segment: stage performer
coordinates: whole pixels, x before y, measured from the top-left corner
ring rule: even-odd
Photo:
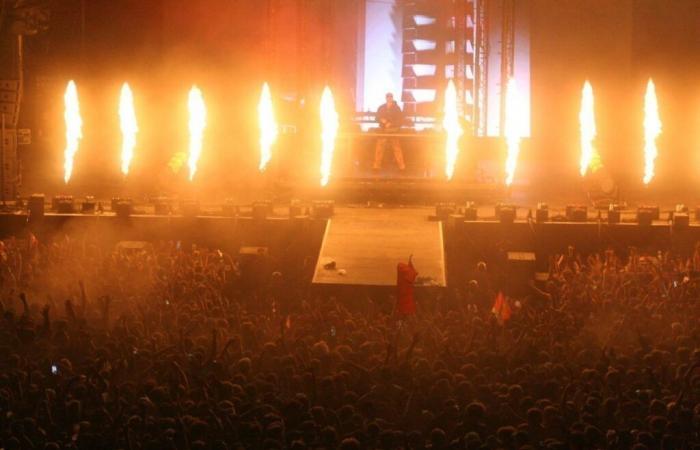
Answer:
[[[418,273],[414,267],[412,261],[412,254],[409,258],[408,263],[399,263],[397,266],[397,291],[396,312],[399,318],[403,318],[414,315],[416,310],[416,306],[414,298],[414,283],[417,277]]]
[[[403,120],[403,113],[400,107],[394,99],[392,93],[386,93],[386,103],[379,107],[376,116],[381,133],[396,133],[400,130]],[[388,142],[391,147],[398,167],[402,172],[405,168],[405,165],[402,151],[398,137],[389,137],[383,136],[378,138],[375,149],[375,156],[373,168],[377,170],[381,169],[385,146]]]

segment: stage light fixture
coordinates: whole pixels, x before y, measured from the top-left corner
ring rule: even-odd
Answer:
[[[45,213],[45,194],[34,194],[30,196],[28,202],[28,206],[29,220],[38,220],[43,218]]]
[[[464,211],[464,219],[468,221],[474,221],[478,220],[478,212],[477,207],[475,202],[470,201],[466,203]]]
[[[334,202],[330,200],[321,200],[312,202],[312,209],[311,214],[314,219],[327,219],[331,218],[334,214]]]
[[[450,215],[455,213],[457,208],[455,202],[441,202],[436,204],[436,211],[435,215],[438,220],[442,221],[446,221]]]
[[[120,198],[122,199],[116,199],[116,203],[113,198],[112,208],[115,213],[117,218],[121,219],[125,219],[130,217],[133,212],[133,203],[131,199]]]
[[[537,204],[536,215],[536,222],[539,223],[544,223],[548,221],[549,219],[549,208],[547,203],[541,202]]]
[[[496,217],[500,223],[512,223],[515,221],[517,214],[517,210],[514,205],[506,204],[497,204],[495,210]]]
[[[84,214],[94,214],[96,209],[96,202],[94,196],[86,196],[84,200],[81,205],[81,212]]]
[[[566,210],[566,217],[567,221],[572,222],[587,222],[588,218],[587,211],[587,207],[583,205],[567,205]]]
[[[620,206],[614,203],[611,203],[608,208],[608,213],[607,217],[608,221],[608,224],[619,224],[621,220],[621,210]]]
[[[52,200],[53,209],[57,212],[61,214],[70,214],[74,213],[74,201],[73,196],[66,195],[54,196]]]

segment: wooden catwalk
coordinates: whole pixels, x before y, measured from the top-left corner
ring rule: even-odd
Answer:
[[[317,284],[363,285],[376,286],[394,286],[396,282],[396,264],[407,260],[411,254],[421,282],[425,285],[445,286],[446,282],[442,228],[440,222],[427,220],[431,210],[425,208],[397,209],[375,208],[336,208],[336,214],[328,221],[319,255],[313,280]]]

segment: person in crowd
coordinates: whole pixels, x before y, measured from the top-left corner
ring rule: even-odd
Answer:
[[[531,295],[516,299],[509,320],[495,321],[491,307],[417,308],[414,337],[397,346],[392,339],[398,326],[391,312],[366,307],[366,302],[317,295],[308,289],[309,273],[291,269],[289,255],[275,255],[253,288],[240,285],[246,266],[226,251],[159,241],[139,248],[112,248],[103,242],[64,237],[43,241],[40,236],[34,240],[6,239],[0,246],[0,448],[8,450],[111,449],[343,449],[700,449],[700,290],[692,247],[688,259],[676,254],[631,252],[636,261],[613,253],[585,255],[564,248],[564,256],[553,254],[547,285],[533,287]],[[477,277],[462,298],[486,295],[486,277]],[[478,276],[487,273],[485,264],[475,268]]]

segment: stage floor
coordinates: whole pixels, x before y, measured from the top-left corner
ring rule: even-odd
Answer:
[[[419,273],[419,277],[426,279],[428,285],[445,286],[446,282],[442,228],[440,222],[428,220],[428,211],[424,208],[337,208],[334,217],[328,221],[313,280],[315,284],[384,286],[396,286],[396,267],[399,262],[406,262],[412,253],[414,264]],[[325,269],[324,266],[335,261],[335,269]]]

